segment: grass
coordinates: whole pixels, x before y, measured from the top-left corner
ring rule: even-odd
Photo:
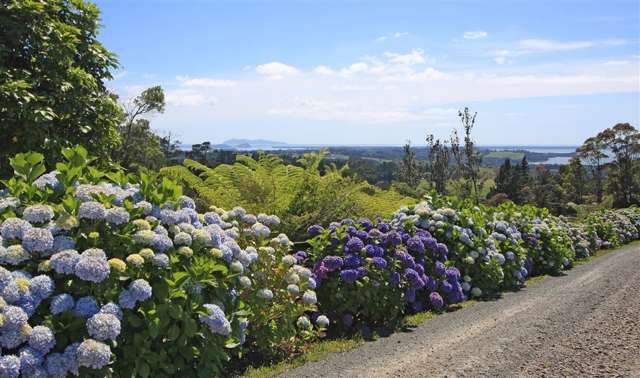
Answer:
[[[304,352],[272,365],[257,367],[250,367],[239,377],[244,378],[252,378],[275,377],[287,371],[301,366],[307,363],[321,360],[325,358],[330,354],[343,352],[354,349],[364,344],[365,340],[359,336],[356,337],[327,340],[322,340],[311,343]],[[401,329],[405,330],[417,327],[438,316],[439,313],[431,311],[427,311],[409,315],[403,319]],[[579,266],[590,262],[596,259],[618,251],[620,247],[611,249],[601,250],[594,253],[588,258],[580,260],[574,262],[574,266]],[[449,307],[445,312],[453,312],[473,305],[480,302],[476,300],[468,300],[463,302]],[[535,285],[551,276],[547,274],[531,277],[526,282],[526,286]],[[640,246],[640,240],[627,245],[636,245]]]
[[[324,340],[312,343],[308,347],[304,353],[292,357],[288,359],[272,365],[255,368],[251,367],[240,377],[244,378],[264,378],[277,376],[287,371],[301,366],[307,363],[321,360],[330,354],[347,351],[355,348],[363,344],[364,340],[359,337],[354,338],[345,338],[329,340]]]

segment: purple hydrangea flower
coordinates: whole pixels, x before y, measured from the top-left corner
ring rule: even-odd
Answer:
[[[353,269],[352,269],[341,270],[340,275],[341,279],[348,283],[354,283],[358,278],[359,274],[357,270]]]
[[[417,237],[412,237],[408,239],[407,239],[406,243],[408,251],[420,254],[424,254],[425,252],[425,247],[421,239]]]
[[[343,266],[343,262],[344,263],[342,258],[338,256],[326,256],[322,261],[323,266],[330,271],[333,271],[339,269]]]
[[[349,239],[345,245],[345,251],[350,252],[359,252],[364,248],[364,244],[360,238],[356,237],[353,237]]]
[[[373,264],[376,268],[381,269],[382,269],[386,268],[387,264],[387,262],[384,258],[380,257],[373,257]]]
[[[433,292],[429,294],[429,300],[432,308],[436,310],[441,310],[444,304],[443,298],[440,295],[440,294],[436,292]]]
[[[307,233],[312,237],[314,237],[318,235],[324,230],[322,226],[318,225],[312,225],[307,229]]]
[[[362,265],[362,260],[359,255],[354,254],[348,254],[343,260],[344,262],[344,266],[348,268],[356,268]]]

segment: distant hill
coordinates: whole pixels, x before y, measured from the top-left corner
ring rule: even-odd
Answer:
[[[275,141],[260,139],[230,139],[223,142],[222,145],[224,145],[243,148],[261,146],[284,146],[288,144],[284,142]]]

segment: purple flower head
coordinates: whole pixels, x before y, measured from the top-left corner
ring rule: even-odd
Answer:
[[[417,263],[419,264],[414,264],[416,265],[412,268],[417,271],[420,276],[423,276],[425,272],[424,268],[421,264]]]
[[[341,271],[340,274],[341,279],[348,283],[354,283],[358,278],[359,274],[358,270],[354,269],[348,269]]]
[[[411,237],[406,240],[407,249],[411,252],[413,252],[419,254],[424,254],[425,252],[425,247],[421,239],[417,237]]]
[[[329,271],[333,271],[339,269],[343,266],[343,260],[341,257],[337,256],[326,256],[322,261],[322,265]]]
[[[348,268],[356,268],[362,265],[362,260],[359,255],[354,254],[350,254],[344,257],[344,266]]]
[[[440,295],[440,294],[436,292],[432,292],[429,296],[429,300],[432,308],[436,310],[441,310],[444,304],[443,298]]]
[[[348,218],[344,218],[340,223],[342,225],[348,225],[353,226],[355,223],[352,219]]]
[[[357,271],[358,278],[362,278],[366,276],[367,272],[367,269],[364,267],[360,267],[356,268],[356,273]]]
[[[424,242],[423,242],[427,249],[428,249],[434,252],[437,252],[438,244],[437,240],[435,238],[432,237],[425,239]]]
[[[373,264],[376,268],[381,269],[387,268],[386,267],[388,263],[384,258],[380,257],[373,257]]]
[[[415,261],[413,257],[407,253],[401,250],[397,250],[394,255],[401,263],[404,268],[413,268],[415,264]]]
[[[447,245],[442,243],[438,243],[436,249],[436,251],[440,257],[442,257],[446,258],[446,257],[448,253],[448,249]]]
[[[420,289],[424,287],[425,283],[420,276],[414,269],[409,268],[405,269],[404,274],[413,289]]]
[[[312,237],[314,237],[318,235],[324,230],[322,226],[318,225],[312,225],[307,229],[307,233]]]
[[[358,222],[359,224],[363,226],[364,229],[368,231],[374,227],[374,225],[372,221],[370,219],[366,218],[361,218]]]
[[[389,224],[385,223],[380,223],[377,228],[381,231],[379,232],[385,233],[389,232],[391,230],[391,226]]]
[[[415,236],[420,238],[423,239],[431,238],[431,234],[428,231],[424,230],[418,230],[417,232],[416,230]]]
[[[355,236],[361,239],[362,240],[366,240],[368,237],[369,236],[368,232],[360,230],[359,230],[355,233],[354,237]]]
[[[302,264],[303,261],[307,258],[308,254],[304,251],[297,251],[294,255],[298,264]]]
[[[445,273],[449,282],[453,283],[458,281],[460,277],[460,271],[456,268],[452,267],[446,269]]]
[[[445,275],[446,269],[445,265],[441,262],[437,260],[434,266],[434,271],[437,276],[441,276]]]
[[[395,271],[393,272],[392,272],[390,276],[390,280],[394,285],[398,285],[400,283],[401,277],[399,272]]]
[[[356,237],[353,237],[349,239],[345,245],[345,252],[359,252],[364,248],[364,244],[360,238]]]
[[[416,297],[416,290],[412,288],[410,288],[406,290],[405,294],[406,300],[408,303],[412,303],[415,301]]]
[[[438,284],[437,280],[432,277],[428,277],[427,275],[425,282],[426,283],[425,287],[427,291],[432,292],[436,291],[438,286]]]
[[[446,281],[442,281],[441,286],[441,288],[443,292],[448,294],[452,292],[453,288],[452,284],[450,282]]]
[[[383,233],[379,230],[375,228],[368,231],[367,236],[368,239],[376,239],[376,240],[382,237],[383,235]]]
[[[383,240],[383,243],[387,246],[396,246],[401,244],[402,242],[402,237],[398,233],[394,231],[389,231],[385,236]]]

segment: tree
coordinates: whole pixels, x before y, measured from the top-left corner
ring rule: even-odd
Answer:
[[[44,153],[48,166],[57,161],[62,148],[82,144],[103,161],[120,142],[116,128],[123,116],[115,98],[106,89],[104,82],[112,78],[111,72],[118,64],[114,54],[108,51],[97,39],[99,24],[99,10],[94,4],[80,0],[55,0],[41,1],[5,0],[0,3],[0,123],[2,130],[0,141],[0,172],[8,173],[8,158],[21,151],[37,150]]]
[[[569,201],[579,204],[581,203],[584,195],[584,190],[586,183],[584,168],[581,163],[580,159],[578,156],[571,158],[568,165],[562,168],[562,178],[564,190]]]
[[[163,154],[165,161],[170,162],[178,156],[180,152],[181,141],[172,137],[174,137],[170,131],[160,138],[160,148]]]
[[[418,163],[416,158],[415,153],[411,148],[410,143],[408,143],[403,146],[404,151],[404,155],[400,166],[399,175],[399,179],[403,182],[414,188],[419,184],[420,179],[420,175]]]
[[[590,170],[593,178],[594,190],[596,195],[596,199],[598,203],[602,202],[603,192],[603,161],[609,156],[605,153],[606,147],[603,140],[597,137],[591,137],[584,141],[582,146],[578,147],[576,151],[578,157],[587,161]]]
[[[429,148],[428,152],[427,169],[427,176],[432,185],[439,194],[446,194],[446,185],[450,175],[449,166],[450,150],[446,144],[435,138],[433,134],[429,134],[426,139]]]
[[[465,158],[463,162],[463,176],[472,185],[474,200],[478,204],[480,195],[479,190],[479,173],[482,157],[475,148],[475,145],[471,136],[471,132],[475,124],[477,112],[472,114],[466,106],[463,111],[458,112],[464,131],[465,136],[464,139],[464,154]]]
[[[140,163],[149,157],[139,154],[148,150],[147,146],[154,149],[154,155],[160,155],[160,138],[151,129],[149,125],[149,121],[145,119],[139,119],[139,117],[156,112],[160,113],[164,112],[165,102],[164,92],[160,86],[155,86],[145,90],[128,103],[124,105],[125,111],[125,118],[124,123],[119,126],[119,130],[122,140],[121,148],[115,151],[115,157],[120,161],[123,166],[128,167],[133,163]]]
[[[614,206],[625,207],[640,203],[640,184],[638,181],[638,169],[636,161],[640,155],[640,133],[633,126],[628,123],[619,123],[611,128],[608,128],[598,134],[597,138],[614,154],[615,158],[612,164],[613,169],[609,182],[609,188],[614,197]]]
[[[512,188],[513,176],[513,171],[510,159],[506,159],[503,164],[499,168],[498,173],[495,180],[496,186],[495,191],[498,193],[503,193],[509,197],[509,199],[513,200],[512,196],[513,194]]]

